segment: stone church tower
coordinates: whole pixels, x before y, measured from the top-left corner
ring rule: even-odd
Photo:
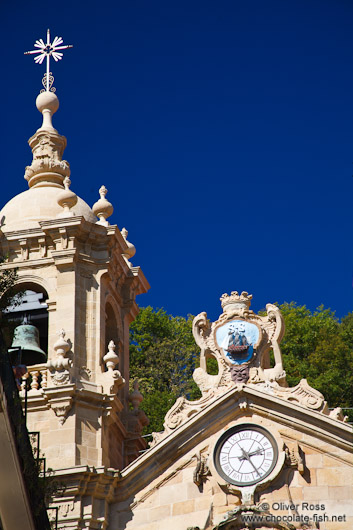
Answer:
[[[12,308],[5,318],[19,326],[17,333],[27,336],[33,332],[33,323],[40,329],[40,351],[44,352],[39,360],[34,351],[27,352],[28,375],[22,386],[22,396],[28,384],[27,407],[27,424],[29,431],[40,432],[40,451],[45,454],[47,466],[54,469],[71,468],[81,481],[89,469],[124,468],[146,446],[140,434],[148,419],[138,407],[142,397],[136,386],[133,393],[129,393],[129,325],[139,311],[134,298],[149,289],[149,285],[141,269],[130,262],[136,248],[127,240],[127,231],[109,223],[108,219],[114,208],[106,198],[107,190],[103,185],[99,190],[100,198],[91,208],[70,189],[70,166],[63,156],[67,140],[53,127],[52,117],[60,105],[57,96],[51,92],[43,92],[38,96],[36,104],[43,117],[42,125],[29,140],[33,155],[32,163],[24,170],[29,189],[11,199],[1,210],[1,253],[5,260],[1,265],[1,269],[18,268],[18,287],[25,295],[19,307]],[[18,318],[24,316],[30,320],[25,324]]]

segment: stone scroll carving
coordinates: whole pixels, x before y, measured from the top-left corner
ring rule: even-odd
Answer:
[[[299,405],[313,411],[325,414],[338,421],[345,421],[341,410],[336,409],[330,413],[323,395],[311,387],[304,378],[294,388],[288,388],[280,346],[285,330],[283,317],[278,307],[273,304],[266,304],[266,315],[257,315],[250,308],[252,296],[244,291],[240,294],[235,290],[229,295],[224,293],[220,298],[223,312],[215,322],[211,323],[207,318],[207,314],[203,311],[193,319],[193,335],[196,343],[200,348],[200,366],[193,372],[193,377],[202,394],[198,401],[189,401],[184,397],[180,397],[166,415],[164,425],[164,433],[153,433],[153,439],[150,445],[153,446],[201,411],[212,402],[229,390],[235,387],[239,389],[238,407],[248,407],[247,403],[240,391],[246,386]],[[218,366],[218,374],[209,374],[207,370],[207,358],[216,359]],[[274,361],[271,367],[271,351]]]
[[[312,410],[328,413],[328,407],[323,395],[309,385],[306,379],[302,379],[295,387],[287,388],[282,388],[275,382],[258,383],[257,388],[265,392],[301,405]]]
[[[259,383],[269,381],[275,381],[281,386],[286,386],[286,381],[281,352],[279,345],[284,333],[284,324],[282,316],[277,306],[270,304],[266,305],[267,315],[263,316],[256,315],[250,308],[252,296],[244,291],[240,294],[234,290],[231,295],[223,294],[221,300],[223,311],[218,320],[211,324],[207,319],[206,313],[201,313],[194,319],[193,330],[195,341],[201,347],[200,367],[194,371],[194,379],[203,394],[209,392],[211,388],[229,387],[235,384],[248,382]],[[217,360],[219,372],[217,376],[208,375],[206,366],[208,357],[212,357]],[[271,348],[273,352],[275,363],[274,367],[270,367],[270,352]]]

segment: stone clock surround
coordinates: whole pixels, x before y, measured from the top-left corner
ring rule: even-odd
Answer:
[[[283,442],[276,432],[276,436],[256,423],[250,421],[244,422],[236,423],[228,428],[217,441],[211,453],[213,455],[209,460],[209,466],[215,476],[218,475],[219,481],[224,486],[231,484],[235,490],[238,486],[240,492],[242,492],[242,488],[255,491],[255,488],[269,482],[275,478],[280,471],[283,465],[285,457],[285,453],[283,450]],[[251,450],[251,445],[261,453],[257,456],[249,457],[249,465],[246,466],[246,470],[237,478],[234,473],[239,467],[239,474],[241,471],[242,465],[246,464],[246,454],[242,456],[240,462],[235,455],[240,455],[241,448],[245,447],[246,443]],[[248,444],[246,438],[241,438],[241,433],[251,433],[251,438]],[[225,459],[226,465],[223,461],[228,453],[233,454],[232,463]],[[267,462],[268,469],[262,469],[262,464],[257,465],[257,461]],[[228,444],[229,447],[234,446],[230,451],[225,451]],[[269,458],[266,460],[266,452],[270,450]],[[227,471],[225,465],[231,466],[231,471]],[[237,434],[237,441],[232,441]]]

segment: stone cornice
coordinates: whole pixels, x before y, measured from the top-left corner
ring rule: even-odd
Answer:
[[[120,494],[125,498],[144,488],[160,474],[164,472],[170,463],[170,455],[174,455],[174,460],[184,455],[194,447],[222,429],[231,421],[240,420],[243,416],[245,420],[254,413],[277,422],[285,427],[290,426],[299,432],[305,432],[324,441],[349,452],[353,452],[353,436],[352,427],[347,424],[316,411],[308,409],[301,405],[263,392],[247,385],[239,385],[230,389],[222,395],[216,396],[200,411],[185,421],[166,437],[124,469],[121,473],[122,479]]]
[[[45,234],[44,233],[42,229],[38,227],[38,228],[23,229],[14,231],[6,231],[2,233],[2,237],[1,238],[2,240],[6,238],[8,240],[16,240],[24,238],[28,238],[41,237]]]
[[[9,260],[2,264],[0,268],[7,269],[17,267],[21,269],[36,268],[54,264],[59,267],[69,268],[80,262],[93,267],[91,272],[94,273],[94,269],[106,269],[115,283],[117,275],[122,274],[124,278],[123,283],[129,282],[124,289],[130,293],[125,298],[124,304],[131,305],[129,300],[139,294],[147,292],[150,286],[140,267],[129,264],[123,255],[127,248],[127,243],[116,225],[106,227],[86,221],[83,216],[73,216],[65,218],[57,218],[39,222],[40,228],[24,229],[3,233],[0,242],[4,253],[9,255]],[[134,315],[138,312],[136,305]]]
[[[65,421],[70,410],[75,403],[82,407],[93,409],[99,411],[99,415],[105,418],[109,423],[111,420],[111,415],[118,414],[123,409],[123,405],[116,393],[112,394],[105,394],[100,384],[96,385],[91,385],[92,389],[87,387],[87,382],[72,383],[58,386],[49,386],[35,390],[28,391],[27,402],[28,410],[35,411],[52,409],[62,425]],[[119,429],[123,428],[119,419]],[[22,399],[24,399],[24,392],[21,392]],[[38,365],[39,368],[46,365]]]
[[[140,290],[135,294],[140,294],[145,293],[150,289],[150,285],[143,272],[139,266],[135,266],[131,269],[134,275],[135,276],[139,278],[140,286]]]
[[[43,231],[63,227],[63,226],[68,227],[89,225],[89,223],[85,220],[83,216],[73,216],[65,218],[56,218],[45,221],[38,221]]]
[[[5,262],[0,265],[0,269],[12,269],[21,266],[21,270],[23,268],[28,268],[32,269],[39,268],[43,269],[43,267],[52,265],[53,263],[53,258],[41,258],[30,260],[21,260],[9,262]]]
[[[65,485],[65,495],[91,495],[95,498],[103,499],[109,502],[114,501],[118,483],[120,479],[120,472],[116,470],[104,467],[93,467],[84,465],[67,468],[56,469],[52,475],[62,480]],[[61,504],[59,497],[58,499],[59,504]]]

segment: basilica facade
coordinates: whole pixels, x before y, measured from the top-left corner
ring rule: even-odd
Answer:
[[[47,91],[38,96],[36,104],[43,117],[43,124],[28,141],[34,158],[24,173],[29,188],[8,202],[1,210],[0,246],[3,258],[2,269],[18,269],[18,290],[24,293],[19,305],[8,309],[5,318],[15,326],[15,336],[8,345],[12,357],[21,349],[27,369],[20,383],[20,394],[26,403],[28,430],[40,434],[40,448],[60,487],[55,494],[50,507],[58,516],[58,527],[65,529],[139,530],[242,529],[247,528],[349,530],[353,523],[353,486],[352,429],[339,409],[329,410],[324,397],[304,380],[292,388],[288,387],[280,346],[285,331],[282,317],[276,305],[268,304],[266,317],[251,311],[251,294],[234,292],[221,296],[221,314],[217,321],[210,322],[205,313],[198,314],[193,323],[194,338],[201,351],[200,364],[193,376],[203,396],[195,402],[180,397],[165,417],[163,433],[155,433],[148,447],[140,434],[149,421],[141,407],[142,397],[137,382],[129,386],[129,326],[137,314],[136,296],[147,292],[149,285],[140,267],[132,264],[136,248],[128,241],[128,232],[108,222],[113,210],[103,183],[98,183],[97,201],[91,208],[70,187],[70,166],[63,158],[66,140],[53,126],[53,116],[59,105],[57,95]],[[207,373],[207,358],[214,358],[218,365],[218,375]],[[23,341],[35,335],[35,327],[39,334],[35,347],[23,348]]]

